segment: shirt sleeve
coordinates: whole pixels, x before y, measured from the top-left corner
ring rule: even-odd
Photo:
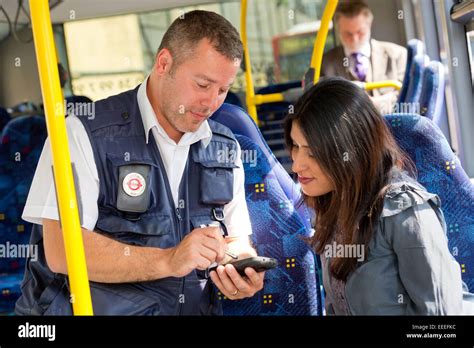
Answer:
[[[241,149],[239,144],[237,142],[237,156],[235,164],[239,167],[233,169],[234,177],[234,181],[233,188],[234,196],[231,202],[228,203],[224,208],[225,223],[230,237],[246,236],[251,234],[252,232],[251,224],[245,196],[245,175],[243,165],[241,158]]]
[[[400,278],[411,300],[407,314],[424,315],[462,314],[462,284],[460,266],[449,252],[447,240],[444,230],[444,222],[441,211],[437,214],[428,201],[410,207],[395,216],[386,219],[386,231],[389,231],[394,251],[397,255]]]
[[[91,144],[86,131],[80,120],[75,115],[70,115],[66,120],[66,124],[71,161],[74,165],[76,181],[76,193],[79,209],[81,213],[81,226],[89,230],[93,230],[96,224],[98,217],[98,208],[97,203],[99,192],[99,182],[98,175]],[[29,222],[41,225],[44,218],[55,220],[59,220],[58,207],[56,197],[56,192],[53,179],[53,171],[49,137],[45,143],[39,160],[22,215],[22,219]]]

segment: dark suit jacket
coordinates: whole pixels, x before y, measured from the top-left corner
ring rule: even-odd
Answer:
[[[370,40],[371,48],[370,66],[367,75],[366,81],[371,82],[392,79],[403,82],[403,80],[406,64],[406,58],[407,54],[405,48],[394,43],[379,41],[372,39]],[[342,46],[337,46],[324,54],[321,69],[321,77],[326,77],[339,76],[351,80],[357,80],[356,76],[350,71],[349,67],[344,66],[345,58],[344,50]],[[398,94],[393,88],[374,89],[370,94],[380,101],[379,107],[389,108],[386,103],[392,103]],[[385,98],[379,98],[384,95],[388,95]]]

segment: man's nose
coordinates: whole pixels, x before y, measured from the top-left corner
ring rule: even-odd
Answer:
[[[360,34],[355,34],[353,37],[353,42],[356,43],[356,44],[360,42],[361,36]]]
[[[215,111],[217,109],[219,101],[218,94],[218,89],[210,89],[206,94],[204,98],[201,101],[201,105],[204,106],[211,112]]]

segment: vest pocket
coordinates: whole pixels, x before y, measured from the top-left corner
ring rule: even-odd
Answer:
[[[72,305],[70,301],[69,292],[67,288],[66,281],[65,277],[59,274],[55,274],[53,281],[46,287],[38,300],[37,304],[39,308],[46,308],[42,314],[43,315],[73,315]]]
[[[106,214],[100,211],[99,212],[99,218],[96,226],[99,230],[110,233],[123,233],[145,235],[150,236],[156,236],[170,234],[172,227],[170,216],[151,214],[145,214],[141,215],[140,219],[136,221],[131,221],[122,217],[110,214]]]
[[[204,161],[198,162],[202,166],[200,182],[201,198],[202,203],[216,205],[224,205],[230,202],[233,197],[233,188],[234,178],[233,169],[238,167],[233,163],[222,163],[215,161]]]
[[[169,248],[176,244],[174,233],[172,233],[172,223],[169,216],[155,215],[154,214],[142,215],[139,221],[130,221],[124,218],[110,214],[104,214],[99,211],[99,218],[96,227],[98,231],[113,239],[126,244],[140,246],[144,246],[162,248]]]
[[[104,284],[91,282],[90,286],[93,306],[95,315],[159,315],[160,313],[161,306],[157,296],[152,296],[151,294],[136,287],[132,284]]]
[[[145,212],[156,205],[156,199],[153,195],[151,188],[155,181],[154,172],[158,166],[150,159],[125,158],[125,156],[119,156],[112,154],[106,154],[107,160],[107,169],[110,174],[110,179],[104,183],[104,188],[111,197],[105,203],[117,210],[133,217]]]

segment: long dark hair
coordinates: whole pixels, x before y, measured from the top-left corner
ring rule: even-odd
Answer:
[[[341,78],[330,78],[318,83],[305,93],[297,102],[293,113],[288,115],[284,126],[286,144],[291,151],[293,143],[290,135],[293,123],[297,123],[307,141],[312,154],[322,170],[333,184],[334,190],[322,196],[310,197],[303,193],[303,201],[316,211],[315,235],[309,241],[318,254],[323,253],[327,244],[331,244],[334,239],[340,245],[349,245],[360,244],[364,246],[367,255],[369,241],[372,237],[375,225],[382,208],[384,195],[389,184],[392,169],[407,170],[413,176],[413,166],[397,145],[383,118],[365,92],[353,83]],[[357,257],[344,257],[331,259],[330,271],[338,279],[346,280],[348,275],[357,267]]]

